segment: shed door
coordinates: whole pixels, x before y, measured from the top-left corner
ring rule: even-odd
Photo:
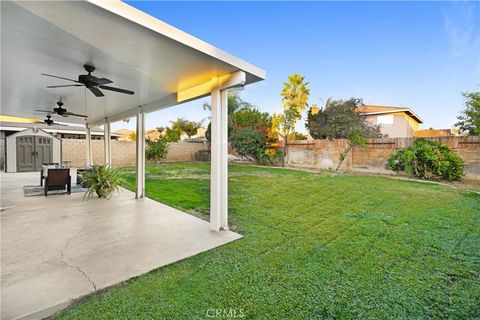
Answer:
[[[42,163],[51,163],[53,158],[53,139],[51,138],[40,136],[36,136],[35,139],[35,169],[33,170],[40,170],[41,168]]]
[[[16,138],[16,150],[17,172],[35,171],[35,141],[34,136],[22,136]]]
[[[51,163],[53,158],[53,139],[51,138],[40,136],[22,136],[16,138],[17,168],[17,172],[39,171],[41,168],[42,163]]]

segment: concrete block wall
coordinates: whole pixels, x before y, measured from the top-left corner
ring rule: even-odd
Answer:
[[[169,143],[169,149],[165,162],[194,161],[196,153],[200,150],[209,150],[209,144],[205,143],[174,142],[176,143]],[[71,166],[76,167],[85,167],[86,161],[86,140],[76,139],[64,139],[62,142],[62,160],[66,160],[71,161]],[[136,160],[136,145],[135,141],[121,141],[111,140],[112,156],[112,161],[113,165],[134,165]],[[92,146],[93,160],[94,164],[104,164],[104,145],[103,140],[92,140]]]
[[[167,157],[164,161],[196,161],[195,157],[198,151],[203,150],[210,150],[210,143],[203,143],[181,142],[173,142],[168,144],[168,152]]]
[[[334,170],[338,166],[341,153],[343,153],[347,146],[348,140],[340,139],[330,141],[328,140],[296,141],[288,144],[287,157],[286,162],[289,166],[293,167],[317,169],[321,169]],[[348,163],[347,158],[344,163]]]
[[[62,161],[70,161],[72,167],[80,168],[85,167],[86,163],[86,140],[82,139],[62,139]],[[104,164],[104,144],[103,140],[92,140],[92,146],[93,160],[94,164]],[[112,160],[114,164],[117,157],[112,154]],[[120,141],[112,141],[112,150],[115,143]],[[135,152],[135,146],[132,151]],[[134,160],[133,164],[136,162]]]
[[[392,153],[401,148],[407,147],[413,144],[415,138],[382,138],[378,139],[369,139],[368,144],[366,148],[356,147],[348,154],[342,165],[341,170],[372,173],[392,174],[393,172],[387,169],[387,160]],[[346,148],[349,141],[340,139],[338,140],[332,140],[296,141],[288,145],[288,153],[287,162],[288,166],[304,168],[327,169],[335,169],[339,162],[340,156]],[[437,141],[448,146],[463,159],[465,166],[465,175],[467,179],[480,180],[480,137],[460,136],[462,137],[433,137],[427,139]]]
[[[134,165],[136,161],[136,141],[111,141],[112,161],[113,165]],[[103,158],[103,144],[101,153]]]

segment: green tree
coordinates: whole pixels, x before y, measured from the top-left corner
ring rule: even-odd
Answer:
[[[163,135],[165,131],[166,128],[164,127],[157,127],[156,130],[161,134],[159,135]]]
[[[238,111],[240,111],[244,109],[250,109],[255,107],[251,104],[243,100],[238,92],[233,91],[228,93],[228,99],[227,103],[228,109],[228,115],[232,115]],[[211,105],[208,103],[204,103],[203,106],[204,110],[211,110]]]
[[[198,122],[187,120],[182,117],[178,117],[176,121],[171,121],[172,126],[171,128],[176,131],[180,133],[180,137],[182,133],[184,133],[190,138],[197,133],[198,129],[203,125],[199,122]]]
[[[290,141],[305,140],[307,139],[307,136],[301,132],[295,131],[290,134],[289,139]]]
[[[178,118],[174,121],[170,121],[172,124],[172,129],[178,132],[180,132],[180,137],[184,132],[188,137],[189,139],[193,136],[197,134],[198,128],[199,130],[202,126],[203,125],[199,122],[189,120],[185,120],[185,118],[181,117],[183,118]]]
[[[360,129],[352,129],[347,136],[348,142],[346,149],[340,154],[340,159],[338,166],[337,165],[336,171],[338,171],[347,155],[351,150],[352,148],[356,146],[360,146],[364,148],[368,147],[367,146],[368,139],[363,136],[362,137],[362,133]]]
[[[240,155],[247,156],[254,158],[257,162],[261,162],[266,153],[268,146],[272,139],[269,138],[269,133],[271,126],[271,116],[266,112],[261,112],[255,108],[250,108],[248,109],[243,109],[232,115],[232,123],[234,126],[231,131],[230,138],[232,145]]]
[[[164,136],[160,139],[158,140],[163,140],[166,142],[177,142],[180,140],[181,136],[181,132],[180,130],[167,127],[166,126]]]
[[[155,141],[153,141],[147,140],[147,145],[145,151],[145,155],[147,159],[153,159],[155,160],[157,164],[166,157],[168,152],[168,144],[166,140],[164,139],[159,139]]]
[[[304,76],[298,74],[288,75],[288,81],[284,83],[283,91],[281,92],[283,108],[283,112],[278,114],[274,114],[272,118],[272,127],[276,133],[277,133],[283,138],[284,144],[282,166],[284,166],[284,159],[287,155],[288,149],[288,137],[294,132],[297,121],[301,119],[303,111],[308,107],[309,91],[308,84],[305,80]]]
[[[253,105],[243,100],[240,96],[238,92],[230,92],[228,96],[227,106],[228,108],[228,126],[229,138],[234,125],[234,121],[236,121],[232,117],[235,113],[244,110],[256,108]],[[211,121],[207,127],[206,133],[205,134],[208,141],[211,141]],[[204,110],[211,110],[211,105],[208,103],[204,103],[203,106]]]
[[[254,158],[258,162],[264,155],[267,148],[267,139],[266,135],[262,132],[253,128],[237,128],[232,131],[231,137],[232,145],[239,154],[244,156],[248,156]]]
[[[174,121],[170,121],[172,129],[177,131],[181,133],[183,133],[183,130],[188,122],[184,117],[179,117]]]
[[[457,117],[458,121],[455,125],[459,128],[460,132],[469,135],[480,136],[480,92],[464,92],[462,94],[465,99],[465,108],[459,116]]]
[[[160,133],[161,137],[162,138],[158,140],[163,140],[166,142],[177,142],[180,140],[182,132],[177,128],[179,127],[174,128],[166,127],[157,127],[156,130]]]
[[[354,130],[359,130],[361,136],[368,138],[379,137],[381,136],[379,127],[368,122],[364,114],[358,112],[357,108],[363,105],[362,99],[354,98],[347,100],[328,100],[323,108],[314,110],[311,108],[307,118],[306,127],[309,131],[312,137],[316,139],[348,139],[348,135]]]
[[[256,108],[252,107],[253,108],[243,109],[236,112],[231,116],[231,122],[233,127],[238,128],[252,128],[257,129],[266,133],[270,129],[271,125],[271,117],[269,113],[260,111]]]
[[[199,122],[191,121],[187,121],[184,126],[182,130],[188,137],[189,139],[193,136],[197,134],[199,128],[200,129],[202,126],[203,125]]]

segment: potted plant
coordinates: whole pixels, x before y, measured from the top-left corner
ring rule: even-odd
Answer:
[[[110,199],[114,192],[120,190],[120,184],[122,180],[120,170],[111,167],[101,166],[95,166],[92,170],[84,174],[83,181],[89,185],[89,190],[85,193],[84,198],[91,198],[95,194],[100,198]]]

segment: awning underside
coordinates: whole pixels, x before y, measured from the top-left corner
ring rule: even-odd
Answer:
[[[63,2],[1,2],[1,25],[2,38],[1,55],[1,114],[29,117],[35,116],[34,109],[51,109],[60,97],[69,111],[88,115],[88,122],[96,122],[114,115],[127,114],[137,106],[174,96],[180,91],[194,87],[218,77],[238,71],[246,71],[246,84],[258,81],[266,77],[263,71],[219,50],[217,55],[204,53],[207,49],[211,52],[213,47],[206,44],[193,49],[188,43],[193,37],[186,35],[184,42],[162,34],[89,2],[67,1]],[[105,97],[96,97],[84,87],[46,89],[46,85],[64,85],[70,82],[42,76],[41,72],[73,79],[87,72],[82,68],[85,63],[93,64],[96,68],[94,75],[114,80],[113,86],[136,91],[132,96],[104,90]],[[137,10],[123,3],[118,3],[114,5],[135,14]],[[70,122],[85,123],[82,118],[68,117],[60,120]]]

